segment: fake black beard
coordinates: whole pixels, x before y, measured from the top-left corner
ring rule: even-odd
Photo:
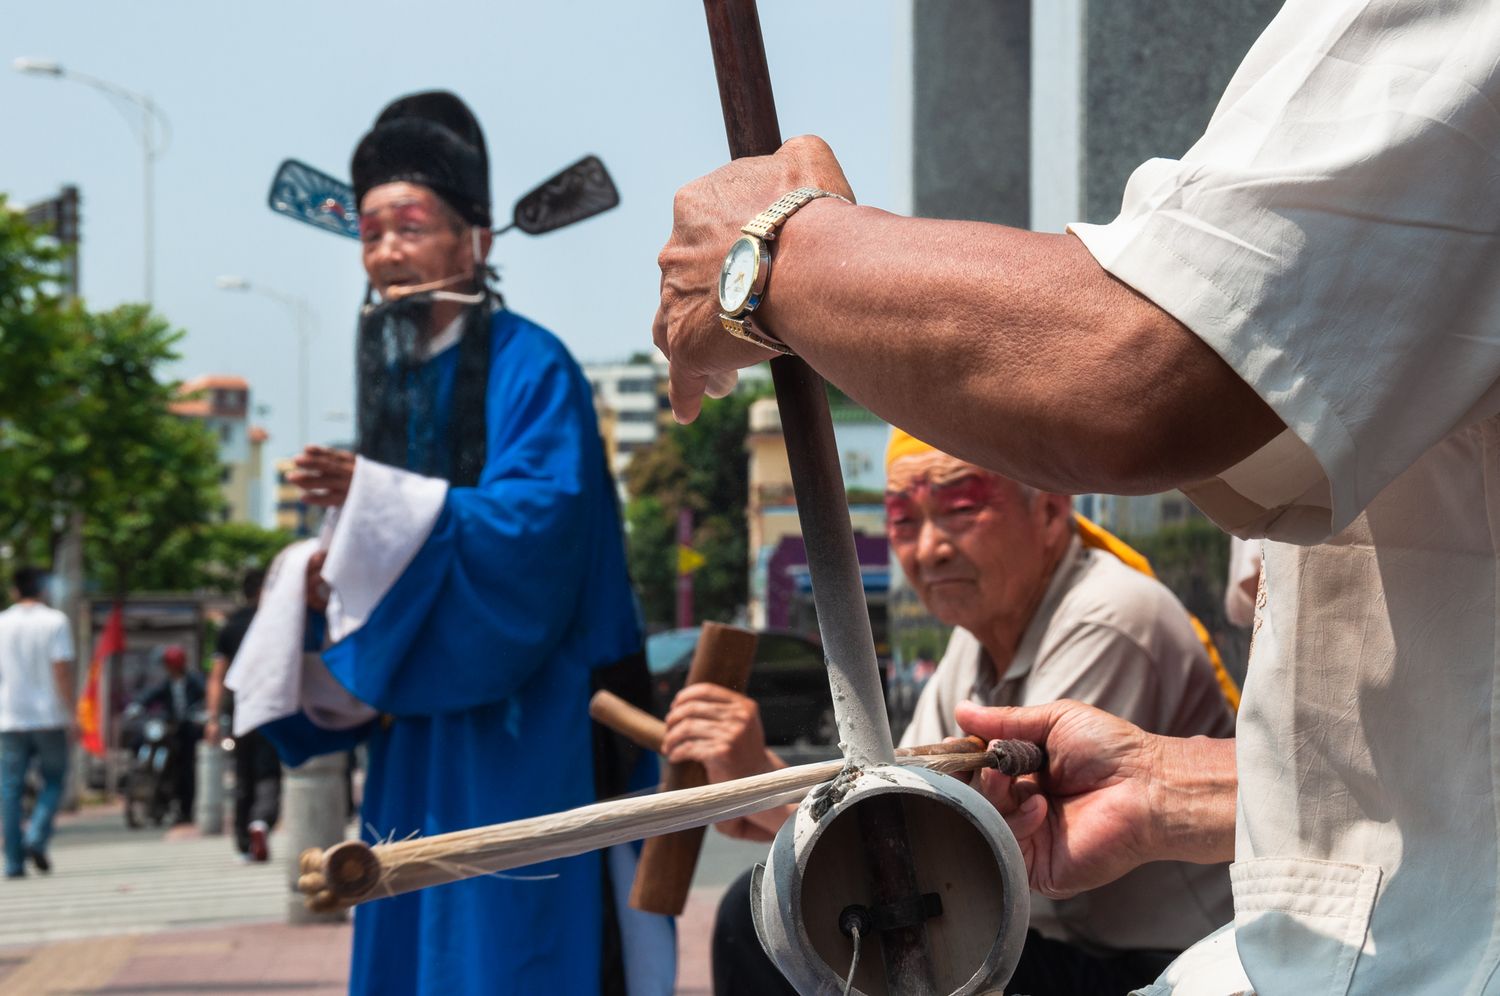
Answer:
[[[428,476],[443,477],[456,487],[476,485],[486,457],[485,399],[490,359],[490,316],[495,299],[490,297],[461,311],[460,336],[450,413],[435,412],[435,380],[424,367],[433,303],[431,295],[421,294],[366,306],[360,318],[357,345],[357,451],[361,456]],[[419,439],[413,433],[446,423],[444,438]]]

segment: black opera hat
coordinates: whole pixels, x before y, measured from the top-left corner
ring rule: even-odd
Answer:
[[[382,111],[371,130],[361,139],[352,157],[351,171],[357,204],[374,186],[403,180],[429,187],[471,224],[490,228],[492,223],[488,159],[483,133],[475,116],[459,97],[447,91],[427,91],[398,98]]]

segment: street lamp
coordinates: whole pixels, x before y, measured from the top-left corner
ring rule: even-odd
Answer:
[[[13,70],[25,74],[72,80],[96,89],[117,100],[123,100],[140,108],[139,124],[127,113],[126,118],[133,128],[138,127],[143,149],[144,223],[144,286],[146,303],[154,303],[154,163],[165,152],[170,140],[170,123],[165,115],[149,96],[90,75],[66,69],[54,60],[22,57],[13,60]]]
[[[225,275],[216,278],[216,286],[220,289],[239,292],[256,293],[279,303],[292,313],[295,329],[298,339],[298,421],[299,437],[297,449],[306,446],[309,440],[307,420],[308,404],[308,341],[310,308],[305,300],[298,296],[284,293],[260,284],[253,284],[241,276]]]

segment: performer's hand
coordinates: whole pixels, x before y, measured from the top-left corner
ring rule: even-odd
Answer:
[[[786,765],[766,748],[757,704],[746,696],[712,683],[695,683],[678,692],[667,715],[661,753],[671,763],[694,761],[703,764],[710,783],[717,783],[782,768]],[[795,805],[788,804],[714,824],[718,831],[733,838],[765,842],[773,839],[781,824],[795,812]]]
[[[673,232],[658,258],[662,273],[660,305],[653,326],[653,341],[669,361],[669,395],[675,417],[684,424],[696,419],[704,394],[720,398],[733,389],[739,368],[753,365],[778,354],[727,334],[720,325],[717,288],[722,261],[743,226],[787,192],[808,185],[853,198],[852,191],[832,151],[820,138],[805,136],[787,141],[774,155],[739,159],[679,189],[674,200]]]
[[[210,744],[216,744],[220,740],[221,734],[221,727],[218,719],[214,718],[210,718],[204,725],[203,737],[204,741]]]
[[[667,714],[661,753],[671,763],[694,761],[703,764],[711,784],[763,773],[781,766],[767,752],[757,704],[748,697],[716,684],[706,682],[689,685],[677,694]]]
[[[320,572],[326,558],[326,551],[320,550],[310,556],[307,566],[305,577],[305,602],[308,608],[318,613],[326,610],[330,592],[329,586]]]
[[[1082,703],[1064,700],[1041,706],[1021,708],[983,708],[966,701],[956,709],[956,720],[965,731],[989,739],[1022,739],[1044,744],[1049,762],[1045,775],[1010,778],[992,770],[982,770],[979,789],[1005,817],[1022,848],[1032,888],[1051,898],[1065,898],[1112,881],[1139,865],[1159,857],[1152,797],[1153,781],[1161,775],[1161,739],[1124,720]]]
[[[355,468],[355,454],[346,451],[317,446],[308,446],[294,460],[296,469],[287,475],[287,481],[303,490],[303,500],[309,504],[330,507],[341,506],[346,500]]]

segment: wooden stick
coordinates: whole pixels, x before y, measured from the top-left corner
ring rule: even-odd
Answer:
[[[323,851],[312,849],[302,855],[299,887],[319,909],[342,907],[577,854],[651,836],[719,822],[799,800],[811,788],[840,774],[846,762],[837,759],[787,768],[729,782],[643,797],[630,797],[598,803],[560,813],[444,834],[371,846],[359,841],[348,841]],[[898,757],[897,763],[920,766],[949,774],[994,766],[998,753],[992,749],[977,751],[972,737],[967,748],[941,745],[945,752]]]
[[[994,767],[1010,776],[1035,773],[1045,768],[1045,751],[1038,745],[1020,740],[994,740],[987,743],[973,735],[933,744],[894,749],[897,758],[951,754],[969,754],[988,751],[994,756]],[[639,746],[659,753],[666,727],[663,721],[605,690],[596,692],[590,704],[590,716],[612,730],[630,738]]]
[[[623,736],[640,748],[659,754],[665,731],[665,724],[662,720],[605,689],[595,692],[590,702],[589,713],[591,718],[607,728]]]
[[[599,690],[593,697],[590,704],[591,718],[617,733],[625,736],[638,746],[659,753],[666,726],[663,721],[606,690]],[[976,735],[935,744],[895,749],[896,757],[908,757],[921,755],[970,754],[987,750],[996,744],[1010,745],[1014,742],[998,741],[988,744]],[[1023,774],[1040,769],[1032,768]]]
[[[629,900],[630,907],[646,912],[677,916],[683,912],[701,848],[704,829],[701,825],[648,839],[643,847]],[[712,622],[703,623],[685,684],[710,682],[743,694],[746,688],[758,638],[754,632]],[[706,785],[708,780],[705,769],[699,762],[681,762],[668,765],[663,781],[663,789],[670,792]]]

